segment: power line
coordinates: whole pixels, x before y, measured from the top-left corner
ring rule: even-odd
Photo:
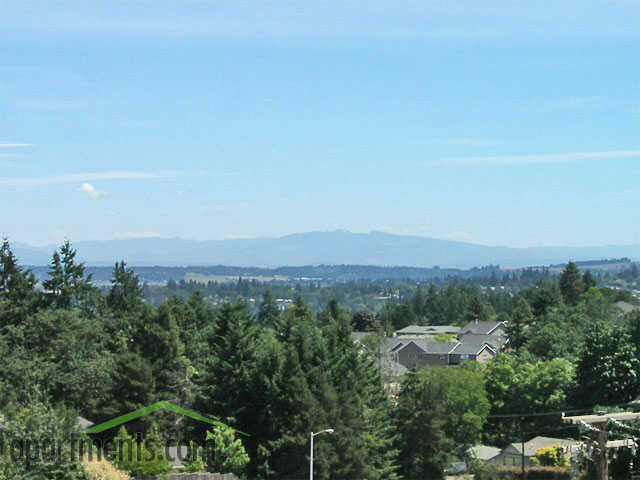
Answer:
[[[506,414],[500,414],[490,415],[486,417],[487,419],[498,418],[511,418],[534,417],[560,415],[570,413],[577,413],[593,411],[597,408],[618,408],[636,404],[635,401],[621,404],[606,406],[600,405],[596,405],[579,409],[561,410],[545,412],[520,413]]]

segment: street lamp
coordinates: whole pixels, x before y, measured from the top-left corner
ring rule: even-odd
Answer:
[[[323,433],[327,433],[332,434],[334,433],[334,429],[326,429],[319,432],[313,433],[315,432],[311,432],[310,439],[310,480],[313,480],[313,476],[314,448],[314,437]]]

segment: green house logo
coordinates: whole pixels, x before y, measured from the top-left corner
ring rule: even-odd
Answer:
[[[209,418],[198,413],[177,406],[164,401],[160,401],[153,404],[107,421],[89,428],[85,431],[90,434],[96,434],[116,427],[156,411],[165,410],[189,417],[196,420],[218,426],[229,428],[229,426],[217,420]],[[246,436],[248,435],[234,429],[236,432]]]

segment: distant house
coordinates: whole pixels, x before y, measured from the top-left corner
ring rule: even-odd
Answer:
[[[426,326],[410,325],[395,332],[395,336],[404,338],[433,337],[437,335],[456,335],[460,332],[460,328],[451,325],[437,326]]]
[[[398,363],[408,369],[414,368],[419,369],[428,366],[452,366],[459,365],[467,361],[476,361],[482,363],[494,357],[497,352],[495,348],[488,344],[466,344],[459,341],[447,342],[441,342],[425,339],[413,338],[403,341],[399,341],[389,349],[388,354]]]
[[[369,352],[375,355],[384,378],[392,380],[402,375],[409,369],[418,369],[428,366],[456,366],[468,361],[483,363],[493,358],[508,345],[505,322],[484,322],[474,321],[461,328],[448,325],[440,326],[409,326],[395,332],[393,337],[380,338],[379,343],[366,341],[377,334],[373,332],[351,332],[351,339],[365,350],[376,350]],[[449,341],[436,341],[435,336],[451,337]]]
[[[450,354],[450,365],[458,365],[467,361],[474,361],[479,363],[483,363],[495,357],[498,351],[493,347],[486,343],[479,344],[459,342],[458,344]]]
[[[486,335],[503,336],[507,336],[506,322],[500,321],[481,321],[475,320],[464,326],[460,331],[460,335],[469,334],[475,334]]]
[[[449,365],[449,355],[457,345],[458,342],[439,342],[434,340],[430,340],[417,338],[412,338],[394,347],[391,351],[395,356],[398,363],[409,369],[414,368],[422,368],[429,365]]]
[[[499,448],[490,446],[482,445],[478,445],[469,449],[467,456],[468,460],[478,460],[482,461],[486,463],[495,463],[495,459],[501,454],[502,450]]]
[[[533,465],[532,460],[536,455],[536,451],[541,448],[559,445],[562,447],[564,456],[570,460],[575,457],[583,446],[583,444],[575,440],[554,438],[538,436],[524,443],[524,459],[525,467],[529,467]],[[523,458],[523,443],[512,443],[506,447],[495,457],[491,461],[491,463],[508,466],[520,466]]]

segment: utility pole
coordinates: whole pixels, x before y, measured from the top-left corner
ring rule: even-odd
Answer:
[[[591,415],[567,417],[562,416],[562,422],[567,423],[586,426],[590,430],[594,431],[597,435],[596,439],[598,444],[597,453],[598,457],[595,462],[597,470],[597,480],[608,480],[608,460],[607,456],[608,448],[617,448],[617,442],[608,442],[608,432],[607,428],[610,421],[613,420],[617,422],[621,422],[633,420],[640,418],[640,413],[624,412],[622,413],[616,413],[600,415]]]
[[[520,426],[521,432],[521,465],[522,477],[524,480],[525,476],[525,443],[524,422],[524,416],[521,420]]]

